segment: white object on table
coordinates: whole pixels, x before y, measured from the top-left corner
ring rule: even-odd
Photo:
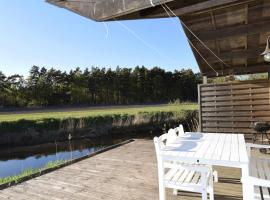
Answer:
[[[182,124],[180,124],[179,127],[175,128],[176,132],[177,130],[177,135],[180,136],[185,134],[184,129]]]
[[[232,134],[210,133],[203,133],[195,132],[197,133],[188,132],[183,135],[175,139],[175,141],[171,142],[169,146],[165,146],[162,150],[160,155],[164,161],[169,160],[173,160],[186,163],[203,165],[218,166],[230,167],[235,168],[240,168],[242,172],[242,177],[248,176],[249,172],[249,160],[246,148],[245,140],[243,134]],[[243,193],[243,200],[251,200],[252,186],[243,182],[243,191],[248,191]]]
[[[168,133],[166,135],[166,145],[170,144],[170,143],[174,142],[177,137],[177,134],[175,129],[169,129]]]

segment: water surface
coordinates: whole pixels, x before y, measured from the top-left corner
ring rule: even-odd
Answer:
[[[47,144],[40,145],[32,147],[20,147],[0,150],[0,176],[1,178],[9,176],[18,175],[24,171],[30,168],[34,169],[38,169],[43,167],[49,162],[63,160],[70,160],[82,157],[90,154],[105,147],[109,146],[120,141],[110,141],[105,143],[94,141],[90,139],[84,139],[82,140],[70,141],[64,142],[58,142]]]

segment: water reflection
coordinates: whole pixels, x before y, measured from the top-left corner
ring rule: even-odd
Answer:
[[[35,169],[44,167],[48,162],[52,161],[65,160],[69,160],[79,158],[90,154],[100,149],[118,142],[119,141],[111,141],[106,143],[99,141],[99,142],[87,139],[83,139],[85,140],[80,140],[64,142],[59,142],[41,145],[33,147],[21,147],[17,148],[7,149],[0,150],[0,177],[5,177],[10,176],[17,175],[29,168]]]

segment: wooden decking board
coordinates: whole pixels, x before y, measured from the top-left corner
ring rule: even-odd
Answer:
[[[82,200],[86,199],[97,200],[149,200],[158,199],[158,191],[157,170],[156,159],[153,142],[145,140],[137,140],[135,141],[87,159],[36,178],[16,186],[0,191],[0,199],[21,200],[46,200],[50,199],[55,200]],[[230,199],[235,200],[242,199],[242,192],[241,185],[239,180],[240,176],[240,170],[225,168],[217,168],[221,182],[215,184],[215,199],[229,200]],[[180,199],[187,200],[200,200],[200,195],[186,192],[180,192],[181,197],[172,195],[172,191],[168,189],[167,194],[169,200],[176,200]]]

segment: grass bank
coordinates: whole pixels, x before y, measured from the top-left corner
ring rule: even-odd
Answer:
[[[95,136],[125,134],[132,132],[143,132],[147,133],[152,132],[160,133],[166,124],[170,128],[171,127],[180,123],[184,124],[189,131],[196,123],[197,105],[193,104],[172,104],[174,105],[151,106],[131,108],[124,107],[124,108],[101,109],[73,111],[57,112],[32,113],[14,114],[6,114],[0,115],[0,146],[17,146],[32,145],[57,141],[62,141],[67,140],[70,134],[74,138],[93,137]]]
[[[0,185],[13,182],[16,183],[25,178],[37,173],[41,172],[45,170],[56,168],[56,167],[61,165],[65,163],[67,161],[61,160],[57,161],[55,161],[47,163],[44,167],[38,169],[34,169],[30,168],[22,172],[21,174],[7,177],[3,178],[0,178]]]
[[[137,114],[139,113],[146,112],[168,112],[175,111],[190,110],[194,110],[198,108],[197,104],[181,104],[177,105],[172,104],[172,105],[168,104],[168,105],[164,104],[166,105],[154,106],[141,106],[129,108],[128,107],[118,108],[99,109],[87,108],[84,110],[77,110],[79,111],[74,110],[68,111],[70,110],[54,112],[53,111],[47,112],[37,112],[33,113],[31,112],[21,113],[17,114],[19,113],[11,114],[13,113],[5,114],[0,114],[0,122],[6,122],[22,120],[39,120],[52,118],[55,119],[74,118],[91,117],[111,115]]]

